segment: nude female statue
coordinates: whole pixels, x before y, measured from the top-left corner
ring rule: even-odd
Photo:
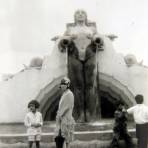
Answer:
[[[67,29],[65,33],[63,38],[59,43],[59,48],[63,53],[66,47],[68,50],[68,77],[70,78],[71,82],[71,88],[73,92],[75,97],[74,112],[74,117],[79,121],[89,121],[95,119],[97,115],[96,116],[96,112],[98,105],[98,96],[97,92],[96,75],[96,54],[97,50],[102,50],[103,42],[101,38],[97,36],[97,32],[96,28],[95,23],[88,22],[86,12],[82,10],[77,10],[74,15],[74,19],[75,21],[76,22],[67,24]]]

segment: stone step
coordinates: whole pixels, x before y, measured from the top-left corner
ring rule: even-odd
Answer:
[[[84,147],[87,147],[87,145],[90,145],[91,148],[96,147],[94,148],[100,147],[104,148],[109,145],[113,135],[113,130],[112,132],[113,126],[113,120],[104,120],[106,121],[102,121],[90,123],[77,123],[75,129],[75,134],[74,132],[75,138],[75,142],[74,140],[72,148],[83,148],[80,144],[84,145]],[[27,147],[27,138],[26,129],[22,123],[16,123],[12,124],[0,124],[0,144],[1,142],[0,148],[20,148]],[[55,146],[54,140],[54,136],[55,122],[44,122],[42,137],[42,143],[43,147],[54,148]],[[128,123],[128,129],[132,137],[135,137],[135,127],[133,123]]]
[[[77,140],[71,143],[71,148],[109,148],[111,141],[101,141],[97,140],[87,141],[81,141]],[[0,143],[0,148],[27,148],[27,143],[23,143],[19,142],[20,143],[10,144],[6,144]],[[56,148],[56,147],[54,142],[50,143],[42,143],[41,141],[41,148]],[[120,141],[120,148],[128,148],[125,145],[124,141]],[[133,140],[134,146],[133,148],[136,148],[137,142],[138,141],[134,138]],[[35,148],[35,146],[33,147]]]
[[[115,121],[111,120],[101,120],[101,121],[90,123],[77,123],[75,127],[75,131],[96,131],[109,130],[113,129],[113,122]],[[26,132],[26,129],[23,123],[9,123],[7,124],[0,124],[0,134],[5,134],[9,133],[9,134],[13,133],[11,134],[17,133],[15,134],[24,133]],[[54,132],[55,126],[55,122],[44,122],[44,124],[42,128],[43,133],[47,133]],[[135,128],[135,125],[131,122],[128,123],[128,128],[130,129]]]
[[[77,123],[75,127],[75,131],[90,131],[103,130],[112,129],[113,125],[113,124],[111,121],[106,123],[101,122],[87,123]],[[22,124],[24,123],[18,123],[14,124],[1,124],[0,127],[0,134],[5,133],[25,133],[26,131],[26,127]],[[42,131],[46,133],[47,132],[54,132],[55,126],[55,122],[45,122],[42,128]]]
[[[75,140],[84,141],[99,140],[101,141],[110,140],[112,139],[113,131],[111,130],[106,130],[102,131],[75,131],[74,135],[75,139]],[[0,142],[3,143],[16,143],[20,142],[25,143],[27,142],[27,135],[26,133],[22,134],[18,133],[20,134],[0,134]],[[53,142],[54,140],[54,133],[52,132],[48,133],[42,133],[42,142]],[[135,137],[135,129],[129,129],[129,133],[130,133],[132,137]]]

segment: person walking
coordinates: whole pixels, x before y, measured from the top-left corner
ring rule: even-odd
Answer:
[[[147,148],[148,140],[148,105],[147,107],[144,103],[143,105],[144,99],[143,95],[139,94],[135,96],[135,100],[137,104],[137,105],[134,106],[128,109],[127,110],[128,113],[133,115],[135,123],[136,123],[136,136],[138,141],[137,145],[138,143],[138,148]]]
[[[125,109],[124,103],[120,101],[118,101],[117,106],[117,108],[114,114],[115,120],[113,130],[113,137],[110,148],[119,148],[119,140],[122,139],[125,141],[126,145],[127,148],[133,148],[133,144],[132,139],[129,133],[128,134],[127,125],[127,113]]]

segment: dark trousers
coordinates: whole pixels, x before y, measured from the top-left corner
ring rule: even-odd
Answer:
[[[40,148],[40,141],[35,141],[36,145],[36,148]],[[34,142],[33,141],[29,141],[29,148],[32,148]]]
[[[146,124],[136,124],[136,136],[138,141],[137,146],[138,144],[138,148],[147,148],[148,140],[148,123],[144,123]]]
[[[133,144],[132,139],[127,130],[127,128],[126,123],[122,122],[123,123],[118,122],[120,123],[116,122],[116,124],[115,124],[113,129],[114,133],[113,134],[113,138],[111,144],[111,146],[109,147],[114,148],[119,148],[119,140],[122,139],[124,140],[126,144],[126,148],[133,148]]]
[[[119,148],[119,140],[122,139],[125,141],[126,145],[127,148],[133,148],[133,145],[131,137],[128,133],[121,133],[121,136],[119,133],[115,133],[112,140],[111,144],[111,148]]]

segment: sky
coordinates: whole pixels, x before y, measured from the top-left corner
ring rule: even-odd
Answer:
[[[66,28],[66,23],[73,22],[73,16],[74,12],[78,9],[84,9],[87,13],[89,20],[96,22],[98,32],[102,34],[114,34],[119,37],[112,43],[116,51],[122,53],[123,55],[130,54],[134,54],[139,62],[143,59],[143,64],[148,65],[147,51],[148,51],[148,0],[52,0],[0,0],[0,74],[11,73],[16,73],[24,68],[23,64],[28,65],[33,57],[43,57],[50,54],[53,48],[54,42],[51,41],[51,38],[57,35],[61,35],[65,32]]]

